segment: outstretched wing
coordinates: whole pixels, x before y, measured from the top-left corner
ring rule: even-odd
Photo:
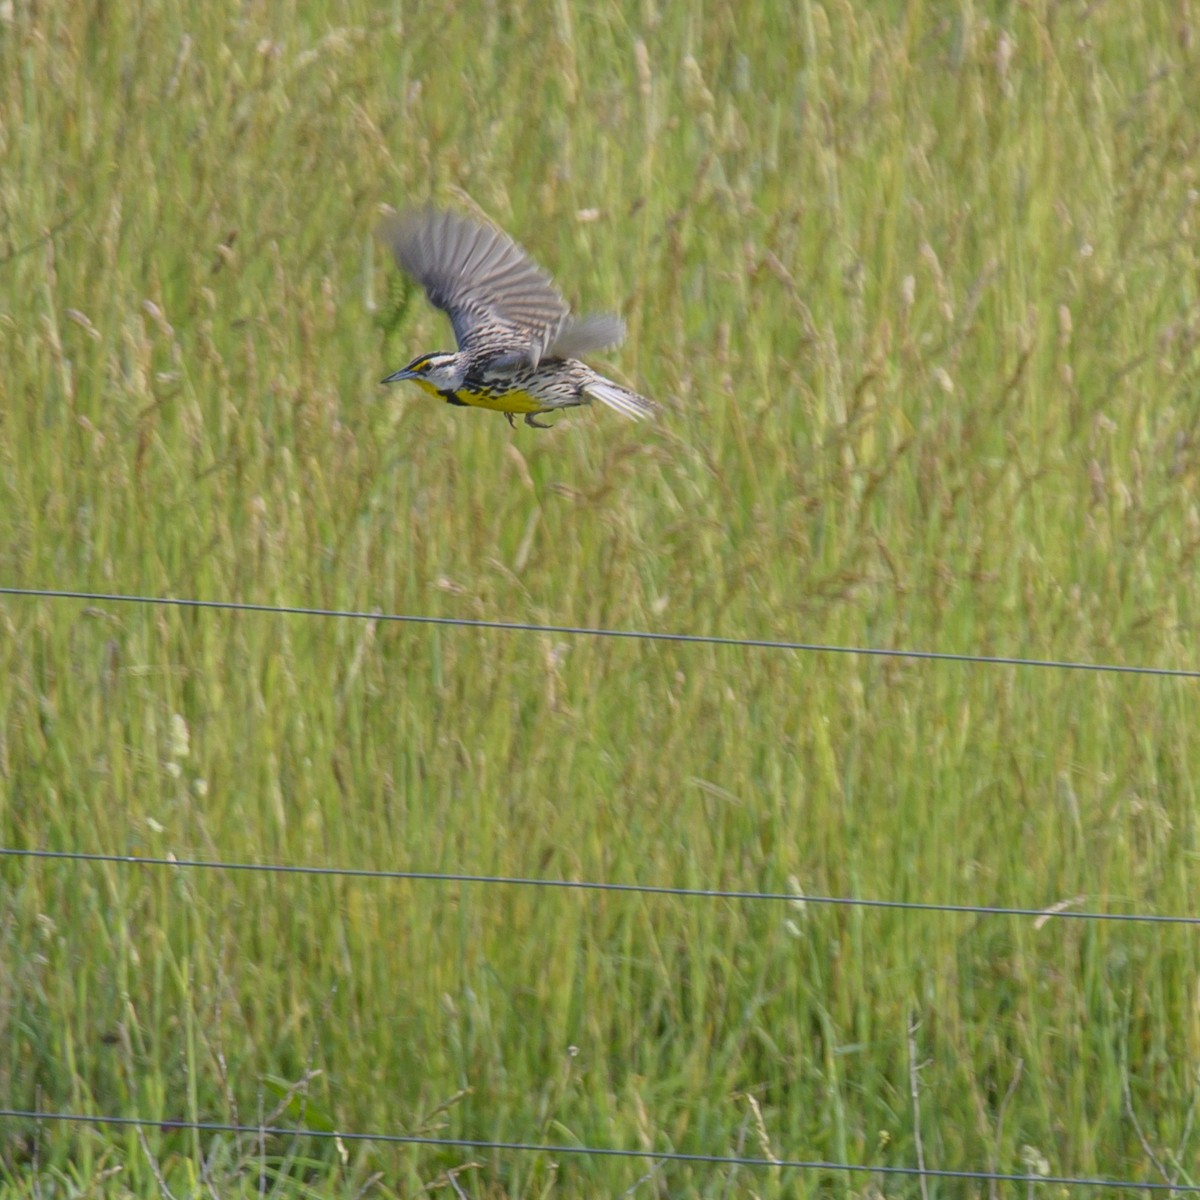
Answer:
[[[422,285],[430,302],[449,315],[461,351],[488,353],[489,365],[504,368],[525,361],[536,366],[568,318],[568,307],[550,279],[507,234],[455,213],[428,208],[390,216],[380,226],[379,235],[391,248],[399,266]]]

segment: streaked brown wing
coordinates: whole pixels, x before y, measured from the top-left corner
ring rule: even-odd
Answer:
[[[380,226],[379,235],[391,248],[400,267],[420,283],[432,304],[448,314],[460,349],[469,352],[487,352],[497,366],[514,365],[524,360],[536,365],[568,317],[568,307],[550,279],[507,234],[455,213],[428,208],[389,216]]]

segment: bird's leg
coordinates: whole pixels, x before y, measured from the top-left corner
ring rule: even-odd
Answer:
[[[552,424],[548,424],[537,421],[534,413],[527,413],[524,418],[526,424],[532,427],[542,429],[550,429],[554,427]]]
[[[511,428],[515,428],[515,421],[513,413],[506,411],[503,414]]]

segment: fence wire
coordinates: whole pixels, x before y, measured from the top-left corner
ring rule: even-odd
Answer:
[[[349,879],[404,881],[450,884],[540,888],[710,900],[784,902],[798,908],[807,904],[948,914],[1031,918],[1043,922],[1053,919],[1065,919],[1193,926],[1200,925],[1200,916],[1078,910],[1067,906],[1084,901],[1085,897],[1077,897],[1040,908],[945,903],[803,894],[798,891],[783,892],[710,888],[414,870],[396,870],[313,865],[191,859],[69,851],[0,847],[0,857],[83,863],[103,863],[142,867],[345,878]]]
[[[973,654],[897,648],[837,645],[786,640],[549,624],[300,606],[55,589],[0,586],[0,595],[18,597],[157,606],[202,610],[386,622],[562,636],[628,640],[868,657],[1150,676],[1200,680],[1200,669]]]
[[[1176,1193],[1200,1193],[1200,1184],[1126,1180],[1113,1178],[1043,1174],[1026,1174],[889,1165],[866,1165],[834,1161],[694,1153],[580,1145],[457,1138],[437,1135],[378,1132],[353,1132],[185,1120],[153,1120],[149,1118],[0,1108],[0,1119],[132,1127],[163,1132],[177,1131],[295,1139],[306,1137],[328,1141],[435,1147],[476,1152],[537,1153],[550,1155],[647,1160],[654,1163],[675,1163],[716,1167],[836,1172],[942,1179]]]
[[[999,1183],[1181,1194],[1200,1194],[1200,1184],[1047,1174],[1026,1174],[664,1151],[374,1132],[346,1132],[243,1124],[0,1108],[0,1119],[293,1139],[304,1138],[480,1151],[630,1159],[729,1168],[768,1168]],[[122,604],[285,616],[300,616],[485,630],[807,653],[1193,679],[1200,679],[1199,669],[829,644],[786,640],[579,626],[75,590],[0,586],[0,595],[106,604]],[[166,868],[494,886],[530,887],[717,900],[778,902],[967,915],[1191,925],[1200,925],[1200,917],[1079,910],[1069,906],[1084,900],[1080,897],[1043,908],[939,903],[758,891],[457,873],[191,859],[0,847],[0,857]]]

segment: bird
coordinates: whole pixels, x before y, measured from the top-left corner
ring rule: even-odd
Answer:
[[[383,384],[411,381],[448,404],[501,411],[513,428],[517,414],[534,428],[552,428],[537,416],[598,401],[632,420],[652,416],[657,406],[645,397],[601,375],[582,361],[582,356],[617,345],[625,337],[625,323],[613,312],[574,317],[552,280],[504,231],[455,212],[429,206],[389,215],[379,225],[378,236],[390,248],[399,267],[422,287],[429,302],[449,316],[459,349],[419,354],[405,367],[384,377]]]

